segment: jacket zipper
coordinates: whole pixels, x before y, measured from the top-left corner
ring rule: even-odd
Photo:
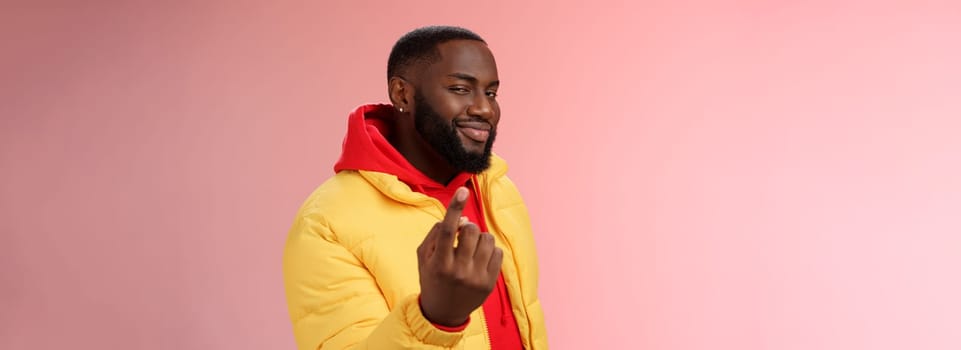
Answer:
[[[498,293],[500,312],[501,310],[501,317],[499,321],[501,326],[505,326],[507,317],[506,316],[508,312],[512,312],[509,303],[507,301],[506,278],[503,286],[499,283],[495,283],[496,291],[494,292]],[[487,205],[483,204],[483,199],[478,202],[481,207],[480,213],[481,212],[485,221],[488,216],[486,213],[486,209]],[[475,177],[472,182],[475,193],[481,193]],[[497,280],[501,279],[500,272]],[[489,226],[487,230],[491,230]]]
[[[517,277],[518,283],[520,283],[521,275],[518,269],[517,259],[513,258],[516,252],[507,236],[496,222],[493,213],[489,213],[488,210],[489,204],[484,202],[491,200],[490,188],[492,187],[487,183],[486,189],[480,202],[482,207],[481,211],[485,219],[488,223],[488,229],[490,232],[492,227],[496,227],[498,232],[502,233],[504,244],[511,250],[511,258],[514,262],[514,272]],[[530,319],[530,315],[526,311],[526,301],[525,299],[522,291],[518,293],[520,300],[525,310],[524,315],[527,322],[529,331],[528,340],[532,342],[533,336],[532,332],[534,328]],[[477,176],[472,176],[475,193],[480,193],[480,187],[477,180]],[[507,292],[506,279],[505,277],[504,293],[510,295]],[[509,308],[508,312],[513,312]]]
[[[484,318],[484,328],[485,337],[488,343],[488,347],[492,349],[493,340],[491,339],[490,322],[485,316]],[[481,206],[480,211],[482,217],[481,220],[488,221],[487,218],[488,216],[485,209],[486,205],[483,203],[486,198],[482,198],[476,202]],[[475,193],[480,193],[480,187],[477,182],[477,177],[472,175],[471,179],[471,183]],[[499,290],[500,289],[497,283],[495,281],[495,288]],[[487,230],[490,230],[489,226]],[[503,300],[500,301],[503,303]]]

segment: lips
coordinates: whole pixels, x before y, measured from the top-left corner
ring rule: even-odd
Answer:
[[[479,143],[484,143],[488,140],[491,128],[489,123],[481,121],[455,121],[455,125],[460,133],[469,139]]]

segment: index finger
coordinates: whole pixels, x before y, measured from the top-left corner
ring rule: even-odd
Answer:
[[[436,227],[439,231],[435,243],[434,251],[439,253],[435,255],[440,259],[449,260],[452,258],[455,235],[459,228],[461,215],[463,211],[468,193],[466,187],[459,187],[451,200],[444,218]]]
[[[468,195],[468,190],[464,187],[459,187],[451,200],[444,218],[441,224],[442,232],[448,234],[453,235],[453,233],[457,231],[460,225],[460,219],[462,215]]]

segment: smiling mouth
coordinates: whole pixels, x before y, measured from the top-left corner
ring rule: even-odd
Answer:
[[[486,143],[490,136],[491,126],[489,123],[481,121],[455,121],[455,126],[459,133],[460,133],[469,139],[479,143]]]

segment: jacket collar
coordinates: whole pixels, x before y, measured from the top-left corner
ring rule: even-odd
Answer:
[[[438,206],[442,209],[444,209],[442,205],[435,199],[425,194],[414,191],[405,183],[399,180],[396,175],[381,172],[365,170],[357,170],[369,183],[386,196],[399,202],[415,206],[422,207]],[[496,180],[506,175],[508,168],[506,162],[496,154],[492,154],[490,167],[485,171],[474,176],[478,185],[482,191],[490,186]]]

